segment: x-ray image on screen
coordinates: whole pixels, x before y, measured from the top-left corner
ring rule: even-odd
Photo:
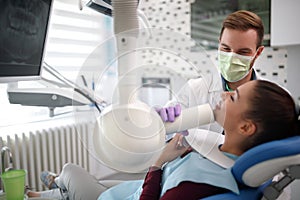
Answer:
[[[40,70],[40,66],[43,58],[43,54],[46,36],[51,4],[51,0],[0,0],[0,69],[0,76],[29,75],[38,75]]]

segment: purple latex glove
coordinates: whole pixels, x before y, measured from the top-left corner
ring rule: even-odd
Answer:
[[[165,107],[165,108],[156,109],[156,110],[160,116],[163,121],[166,122],[174,122],[175,118],[179,116],[181,113],[181,106],[178,104],[174,106]]]
[[[176,117],[178,117],[181,113],[181,108],[180,104],[176,104],[178,105],[172,106],[161,108],[156,108],[157,113],[160,115],[161,119],[165,122],[174,122]],[[187,130],[180,132],[183,136],[187,136],[189,134]]]

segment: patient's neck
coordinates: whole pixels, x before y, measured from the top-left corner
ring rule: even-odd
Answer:
[[[224,145],[224,143],[220,148],[221,151],[235,155],[239,156],[244,153],[244,152],[239,149],[231,147],[227,146],[229,145]]]
[[[242,146],[243,142],[239,139],[241,138],[234,137],[230,137],[230,136],[225,134],[225,139],[223,144],[220,148],[221,151],[225,152],[239,156],[244,153],[243,144]]]

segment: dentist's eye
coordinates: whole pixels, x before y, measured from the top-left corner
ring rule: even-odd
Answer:
[[[230,98],[233,102],[234,101],[234,97],[231,95],[230,94]]]
[[[225,52],[230,52],[232,50],[229,48],[225,47],[221,49]]]

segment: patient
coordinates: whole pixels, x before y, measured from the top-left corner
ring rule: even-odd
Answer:
[[[30,197],[50,197],[60,199],[67,197],[70,199],[130,199],[151,200],[158,199],[165,200],[188,199],[200,199],[209,196],[230,191],[238,194],[238,186],[231,173],[230,169],[225,169],[210,161],[188,147],[182,145],[183,135],[177,134],[167,145],[157,161],[149,169],[144,181],[129,181],[108,189],[97,182],[97,180],[80,167],[72,164],[66,164],[63,169],[59,177],[56,178],[55,183],[62,189],[56,189],[40,192],[30,191],[26,194]],[[294,136],[299,134],[299,125],[298,116],[294,102],[291,96],[283,89],[279,86],[271,82],[260,80],[254,80],[246,83],[233,92],[224,92],[222,95],[222,102],[216,107],[215,116],[217,122],[224,127],[225,137],[224,143],[220,146],[220,150],[231,159],[235,159],[249,149],[262,143]],[[64,193],[65,197],[61,197],[61,193]]]

